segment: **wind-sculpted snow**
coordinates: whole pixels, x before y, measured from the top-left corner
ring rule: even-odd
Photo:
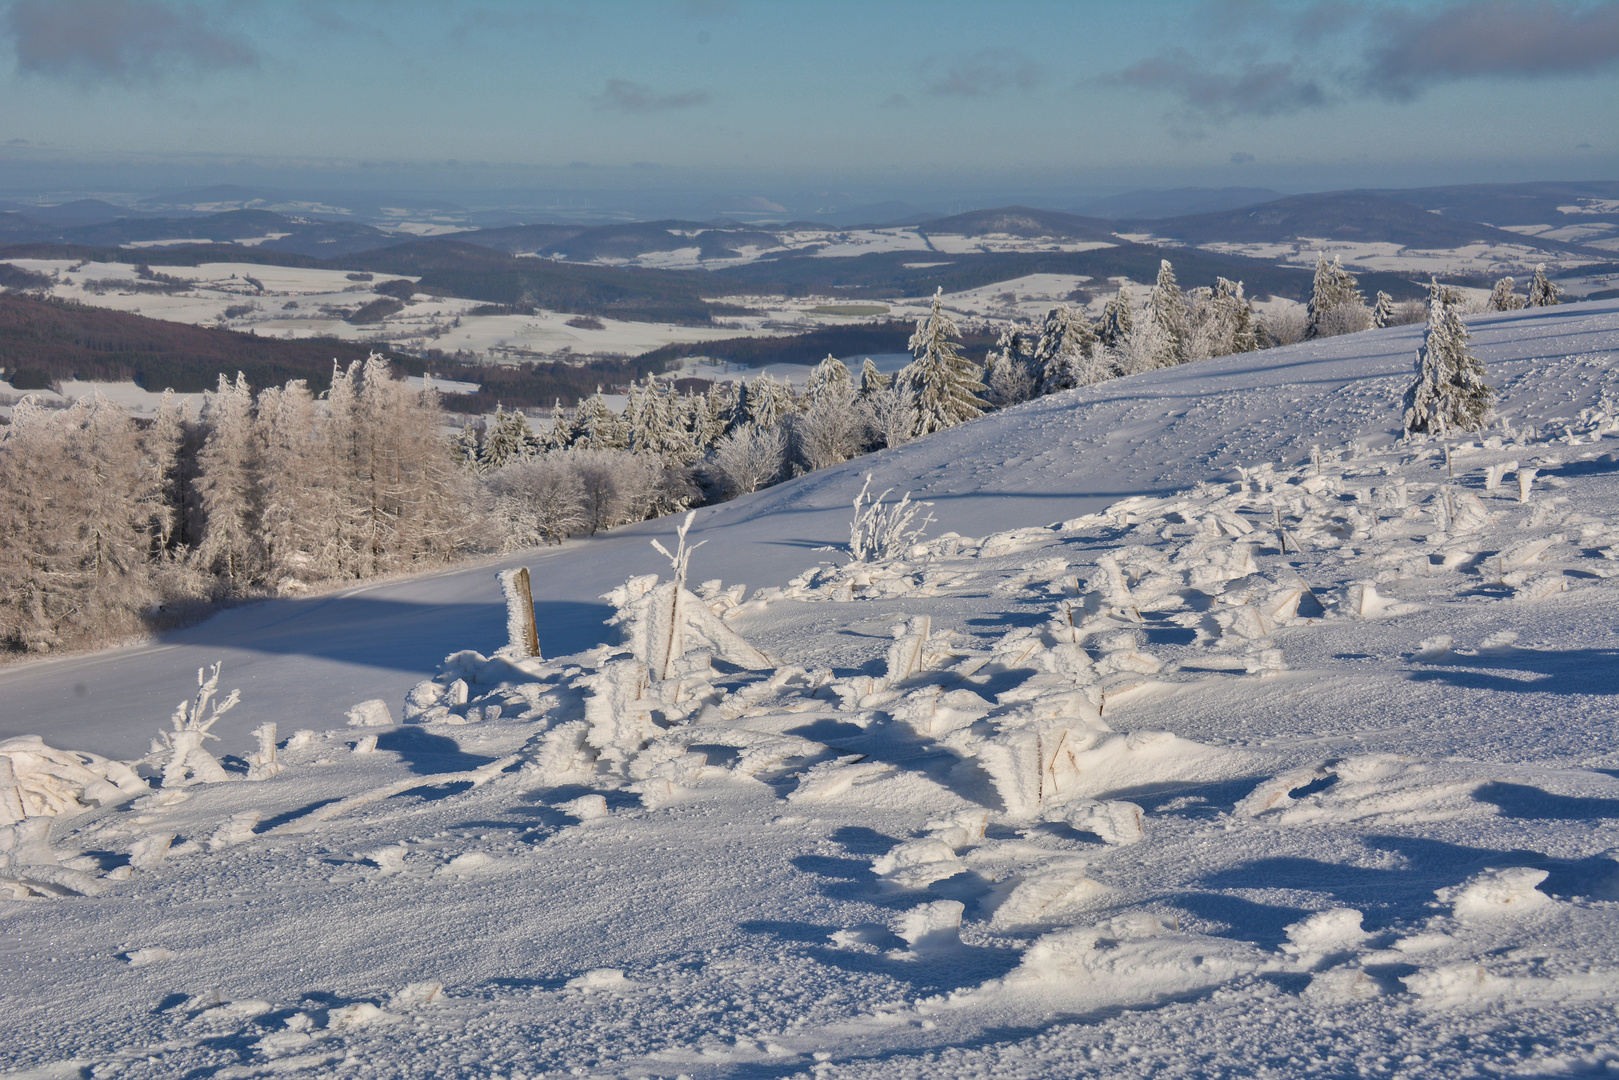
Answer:
[[[1557,325],[1580,344],[1539,362],[1491,369],[1506,392],[1506,422],[1448,446],[1376,433],[1395,417],[1412,356],[1360,360],[1378,393],[1313,399],[1322,416],[1279,417],[1252,403],[1219,421],[1259,446],[1287,442],[1286,455],[1237,453],[1211,435],[1186,462],[1168,459],[1196,418],[1161,418],[1150,446],[1117,449],[1185,481],[1116,498],[1040,502],[1059,511],[1036,520],[988,491],[994,454],[1007,478],[1043,427],[1150,408],[1145,379],[1134,402],[1047,399],[859,465],[935,504],[935,533],[851,562],[806,543],[758,556],[789,486],[690,523],[660,523],[665,561],[645,538],[589,546],[618,579],[594,582],[603,629],[592,641],[569,643],[541,618],[542,660],[507,642],[503,607],[479,639],[441,641],[445,660],[397,691],[349,685],[319,720],[279,712],[294,735],[214,729],[223,780],[203,769],[119,784],[114,764],[17,740],[0,744],[14,776],[57,775],[72,798],[39,802],[0,831],[7,969],[0,1066],[68,1074],[941,1077],[1455,1074],[1598,1071],[1619,1058],[1619,425],[1602,312]],[[848,521],[854,468],[790,487]],[[685,580],[688,564],[747,573],[792,560],[751,587]],[[531,560],[540,612],[567,555]],[[241,711],[276,687],[243,680]]]

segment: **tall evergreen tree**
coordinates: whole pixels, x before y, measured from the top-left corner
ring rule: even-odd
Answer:
[[[484,441],[479,464],[485,471],[503,468],[508,464],[535,456],[540,448],[539,441],[527,424],[526,418],[520,410],[507,411],[497,404],[495,416]]]
[[[1161,260],[1160,270],[1147,302],[1147,316],[1158,328],[1165,343],[1165,353],[1159,366],[1167,366],[1184,363],[1189,359],[1189,329],[1185,298],[1176,281],[1171,263],[1167,260]]]
[[[880,372],[873,361],[868,356],[863,362],[860,373],[859,393],[862,399],[868,399],[874,394],[887,389],[892,385],[892,376]]]
[[[988,404],[977,395],[986,389],[979,378],[979,369],[959,353],[960,331],[942,305],[942,288],[938,288],[930,312],[919,320],[908,345],[915,359],[900,373],[899,382],[905,384],[913,400],[917,415],[916,433],[923,436],[982,415]]]
[[[1311,299],[1307,309],[1305,340],[1311,340],[1367,328],[1371,321],[1355,276],[1342,266],[1341,256],[1334,256],[1329,262],[1322,251],[1318,256]]]
[[[470,472],[481,472],[482,450],[479,432],[473,420],[467,419],[461,429],[451,440],[452,450],[455,458],[462,468]]]
[[[1405,395],[1404,428],[1409,432],[1441,434],[1451,431],[1479,430],[1487,420],[1494,393],[1486,383],[1484,367],[1468,349],[1470,334],[1459,316],[1461,293],[1434,280],[1430,285],[1429,318],[1424,340],[1418,355],[1417,378]]]
[[[1561,288],[1546,277],[1544,263],[1536,266],[1534,276],[1528,291],[1527,305],[1533,307],[1554,306],[1560,304]]]
[[[1394,317],[1394,305],[1392,297],[1384,291],[1379,291],[1376,295],[1375,305],[1372,310],[1372,327],[1377,328],[1384,328],[1391,325]]]
[[[1103,344],[1110,348],[1116,348],[1130,336],[1134,318],[1133,306],[1129,293],[1128,282],[1121,282],[1114,298],[1106,302],[1096,331]]]
[[[1494,285],[1486,306],[1488,310],[1501,312],[1522,309],[1525,305],[1525,299],[1514,292],[1515,282],[1510,275],[1498,280]]]
[[[1099,339],[1082,312],[1077,312],[1063,304],[1049,311],[1044,321],[1034,350],[1032,369],[1037,381],[1037,393],[1042,396],[1109,378],[1114,374],[1103,366]]]
[[[809,403],[814,404],[826,399],[829,395],[840,398],[847,398],[852,392],[852,377],[846,365],[840,360],[830,354],[811,371],[806,388],[805,395]]]
[[[198,555],[231,593],[243,593],[262,581],[265,568],[261,514],[260,468],[262,463],[255,431],[252,396],[244,375],[239,372],[234,384],[221,373],[216,391],[206,393],[202,419],[208,433],[198,456],[199,474],[196,485],[204,514],[204,527]]]

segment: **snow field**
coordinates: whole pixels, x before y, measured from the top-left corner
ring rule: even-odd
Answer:
[[[691,576],[727,575],[680,589],[644,538],[673,543],[668,520],[532,559],[546,660],[452,652],[435,676],[382,700],[405,724],[382,724],[373,706],[276,742],[278,773],[250,782],[249,738],[222,718],[217,749],[233,780],[157,788],[12,832],[1,874],[35,898],[0,902],[0,948],[22,980],[6,991],[5,1063],[133,1075],[334,1075],[865,1076],[1278,1075],[1599,1069],[1615,1056],[1619,785],[1611,736],[1619,537],[1614,304],[1473,319],[1474,347],[1502,391],[1505,424],[1452,448],[1450,476],[1437,442],[1395,445],[1387,435],[1416,350],[1411,327],[1219,360],[1057,395],[698,514]],[[933,503],[931,535],[864,563],[809,550],[847,535],[848,502],[863,472]],[[613,575],[622,644],[546,622],[547,604]],[[506,640],[504,604],[440,637],[440,653]],[[268,604],[144,664],[180,663],[279,609]],[[283,675],[261,666],[239,709],[265,698],[292,732]],[[378,694],[354,667],[327,688],[332,716]],[[91,705],[47,741],[94,732]],[[27,693],[30,664],[0,679]]]

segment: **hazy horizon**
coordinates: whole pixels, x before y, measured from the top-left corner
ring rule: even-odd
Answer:
[[[148,0],[18,0],[0,5],[0,81],[10,106],[0,118],[0,191],[14,197],[145,193],[226,183],[291,192],[424,193],[437,200],[565,206],[570,199],[597,212],[650,213],[904,201],[937,212],[1019,202],[1059,208],[1134,189],[1253,187],[1288,192],[1514,181],[1607,179],[1619,173],[1619,5],[1555,0],[1356,5],[1242,0],[1146,5],[827,3],[806,7],[713,1],[442,5],[346,0],[324,5],[197,5]]]

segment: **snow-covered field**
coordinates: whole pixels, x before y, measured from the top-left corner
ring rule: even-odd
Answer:
[[[0,736],[39,733],[50,745],[133,759],[214,660],[243,700],[214,727],[230,780],[100,794],[104,806],[0,832],[0,878],[19,899],[0,901],[0,1065],[33,1076],[971,1077],[1551,1074],[1602,1071],[1619,1061],[1619,753],[1612,740],[1619,681],[1619,303],[1606,301],[1471,319],[1505,421],[1453,451],[1393,441],[1421,327],[1401,327],[1202,363],[1044,398],[924,440],[697,513],[689,593],[613,587],[669,568],[647,538],[674,545],[672,519],[452,573],[233,610],[157,644],[0,669]],[[816,548],[848,539],[849,504],[864,474],[933,504],[927,538],[860,567]],[[495,569],[531,566],[544,660],[490,659],[509,636]],[[249,729],[276,723],[276,772]],[[634,653],[603,622],[618,607]]]
[[[142,292],[135,264],[109,263],[78,264],[65,260],[13,259],[12,265],[58,277],[49,294],[82,303],[176,322],[214,326],[279,338],[327,337],[388,343],[414,350],[438,348],[448,352],[465,351],[497,361],[563,355],[636,355],[667,344],[749,336],[770,318],[797,317],[801,304],[773,316],[744,317],[714,329],[603,318],[600,330],[570,326],[571,314],[543,311],[530,315],[473,315],[480,302],[419,294],[402,310],[374,323],[353,324],[344,317],[382,296],[373,287],[403,278],[381,273],[363,282],[342,271],[221,263],[187,267],[161,267],[156,271],[191,286],[176,292]],[[819,320],[804,315],[802,329],[812,328]]]

